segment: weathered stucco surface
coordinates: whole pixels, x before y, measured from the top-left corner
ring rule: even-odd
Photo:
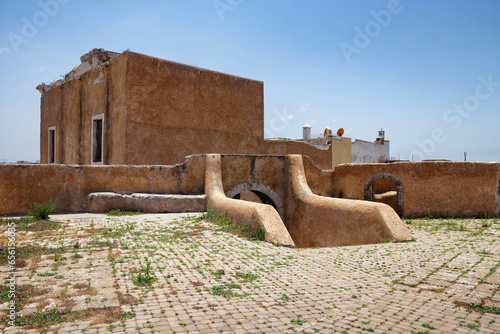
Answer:
[[[223,176],[221,156],[217,154],[207,156],[206,164],[205,183],[206,192],[208,203],[216,212],[227,214],[235,222],[241,225],[245,224],[252,228],[262,227],[265,232],[265,240],[276,245],[289,246],[295,246],[294,242],[290,236],[278,213],[272,206],[264,204],[237,200],[226,197],[221,176]]]
[[[437,162],[382,164],[351,164],[338,166],[332,171],[319,169],[309,158],[296,155],[281,156],[223,155],[193,155],[183,164],[172,166],[128,166],[0,165],[0,213],[4,215],[24,214],[33,208],[33,202],[43,203],[51,199],[56,199],[56,212],[102,211],[113,208],[154,212],[203,210],[207,202],[219,212],[226,211],[236,223],[263,227],[269,242],[300,247],[348,245],[383,241],[408,240],[407,230],[396,213],[409,217],[421,217],[430,213],[434,216],[479,217],[499,215],[500,163],[477,163]],[[254,203],[229,198],[245,191],[252,191]],[[385,204],[362,200],[366,197],[391,204],[390,200],[397,200],[396,210]],[[372,189],[377,189],[374,197]]]
[[[327,150],[317,148],[306,143],[292,140],[284,141],[264,140],[256,150],[245,153],[248,154],[258,154],[277,155],[298,154],[308,156],[316,165],[322,169],[332,169],[332,149],[331,145]],[[240,152],[235,152],[239,154]]]
[[[333,170],[327,170],[319,168],[309,157],[303,155],[303,163],[305,174],[307,178],[308,184],[312,192],[317,195],[329,197],[339,197],[334,188],[332,182]]]
[[[302,157],[298,155],[276,156],[225,155],[221,157],[214,155],[216,167],[221,169],[220,191],[216,197],[207,192],[208,204],[216,205],[218,213],[229,208],[227,212],[237,223],[255,226],[255,217],[259,216],[260,221],[265,220],[264,228],[285,225],[296,247],[318,247],[348,245],[389,241],[402,241],[411,239],[407,229],[393,209],[386,205],[378,203],[331,198],[315,195],[309,188]],[[245,204],[220,195],[226,193],[235,194],[239,185],[253,184],[271,188],[284,203],[284,212],[281,216],[283,223],[279,222],[275,210],[271,217],[253,212],[255,207],[261,207],[262,204],[249,203]],[[309,169],[309,173],[314,181],[317,192],[326,192],[321,186],[323,181],[330,183],[325,177],[331,176],[331,173],[321,171],[306,158]],[[219,174],[215,171],[205,173],[207,178]],[[210,185],[207,179],[206,186]],[[271,203],[276,207],[276,203]]]
[[[317,247],[336,246],[375,243],[385,241],[406,241],[411,240],[411,235],[406,227],[394,210],[387,205],[383,204],[365,201],[331,198],[315,195],[309,188],[301,156],[290,154],[287,158],[288,189],[289,193],[287,209],[288,216],[287,227],[297,247]]]
[[[386,157],[386,146],[382,144],[376,144],[376,143],[359,140],[355,140],[352,144],[351,155],[351,163],[373,163],[384,162]],[[390,158],[388,155],[387,157],[389,160]],[[389,143],[386,144],[389,145]]]
[[[104,63],[42,94],[41,104],[40,154],[42,163],[48,163],[48,128],[55,125],[57,130],[56,153],[56,163],[67,164],[91,164],[91,136],[92,116],[104,114],[104,133],[103,164],[148,165],[171,165],[183,162],[188,155],[213,153],[232,154],[298,154],[309,155],[320,168],[331,168],[331,150],[321,150],[301,142],[264,140],[264,99],[262,82],[190,66],[127,51]]]
[[[0,214],[25,214],[35,202],[43,203],[51,199],[56,200],[56,212],[80,212],[85,211],[100,212],[111,209],[138,210],[153,212],[187,211],[204,210],[207,204],[220,213],[226,213],[239,225],[245,224],[253,228],[260,226],[264,229],[266,240],[274,244],[303,247],[316,246],[330,246],[376,242],[384,240],[407,240],[406,229],[394,211],[387,205],[368,202],[336,199],[314,195],[308,186],[302,156],[213,155],[193,155],[184,164],[172,166],[121,166],[11,165],[0,166],[0,196],[10,199],[1,203]],[[316,188],[324,192],[321,184],[330,173],[323,173],[306,158]],[[258,203],[229,198],[226,194],[234,196],[250,189],[263,203]],[[15,189],[18,184],[25,184],[27,188]]]
[[[125,150],[126,98],[125,92],[126,82],[125,74],[127,61],[125,57],[116,57],[110,61],[110,66],[97,68],[84,73],[81,77],[70,80],[44,93],[41,99],[40,150],[40,160],[42,164],[48,163],[48,127],[56,126],[56,157],[55,162],[61,164],[91,164],[91,138],[92,116],[104,114],[104,139],[103,164],[125,164]]]
[[[129,194],[137,192],[148,193],[179,194],[204,194],[204,158],[199,156],[192,156],[185,163],[173,166],[90,166],[46,165],[0,165],[0,215],[20,215],[34,209],[33,203],[44,203],[51,199],[56,200],[55,211],[59,213],[82,212],[87,211],[87,194],[94,192],[112,192]]]
[[[405,163],[401,162],[392,164],[349,164],[337,166],[332,175],[332,185],[335,192],[342,191],[345,198],[356,199],[364,199],[365,182],[373,175],[383,172],[389,173],[401,180],[404,188],[403,201],[403,216],[408,217],[421,217],[430,213],[436,217],[483,217],[487,215],[491,217],[499,215],[499,175],[500,163],[464,162],[421,162]],[[385,189],[379,188],[377,193],[382,193]],[[384,191],[396,190],[392,187]]]
[[[264,126],[263,111],[263,82],[252,80],[176,63],[127,51],[128,66],[127,74],[127,164],[143,164],[152,162],[156,164],[170,164],[174,161],[182,161],[187,154],[210,153],[214,151],[224,153],[244,153],[251,148],[256,148],[262,139]]]
[[[202,194],[197,195],[191,194],[164,194],[142,193],[123,194],[112,192],[94,192],[87,195],[87,211],[90,212],[100,213],[117,209],[125,211],[156,213],[199,212],[205,211],[206,207],[206,195]]]

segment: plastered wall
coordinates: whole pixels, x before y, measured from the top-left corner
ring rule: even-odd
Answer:
[[[87,195],[92,192],[111,191],[121,193],[131,193],[135,192],[177,194],[204,194],[204,157],[195,156],[190,158],[183,164],[172,166],[125,166],[121,165],[109,166],[44,165],[0,165],[0,215],[23,215],[34,208],[33,203],[44,203],[51,199],[56,200],[55,212],[87,212]]]
[[[342,137],[338,139],[332,137],[332,168],[340,164],[351,162],[351,151],[352,149],[351,138]]]
[[[110,60],[110,66],[98,68],[85,73],[78,79],[72,79],[52,89],[44,94],[41,99],[40,148],[40,160],[42,164],[48,163],[48,127],[56,126],[56,157],[55,162],[59,164],[91,164],[91,139],[92,117],[104,113],[104,135],[103,164],[123,164],[125,155],[125,133],[126,111],[125,80],[126,58],[118,57]]]
[[[342,190],[344,198],[359,199],[364,199],[365,182],[373,175],[384,172],[392,174],[402,181],[403,191],[403,216],[408,217],[422,217],[430,213],[436,217],[473,217],[495,216],[500,213],[499,200],[499,174],[500,164],[496,163],[468,162],[415,162],[411,163],[377,164],[348,164],[336,166],[332,175],[332,185],[335,194]]]
[[[183,160],[186,155],[193,154],[218,152],[223,153],[246,153],[252,148],[257,148],[263,137],[264,122],[263,117],[263,86],[262,82],[189,66],[139,54],[128,52],[127,85],[127,151],[126,164],[172,164]]]
[[[500,214],[500,163],[448,162],[429,162],[382,164],[347,164],[337,166],[333,171],[320,169],[306,156],[303,160],[305,173],[309,187],[313,193],[321,196],[365,200],[365,188],[368,180],[374,176],[383,173],[388,173],[402,182],[402,210],[404,217],[422,217],[430,213],[437,217],[483,217],[487,215],[491,217]],[[184,164],[173,166],[100,166],[96,167],[55,165],[0,165],[0,215],[24,214],[33,207],[34,202],[44,203],[51,198],[58,199],[56,207],[59,212],[74,212],[85,211],[86,193],[99,191],[179,193],[194,194],[203,193],[203,158],[194,155]],[[281,160],[262,157],[256,160],[257,164],[252,167],[247,157],[223,157],[223,161],[230,159],[232,164],[223,164],[223,183],[225,192],[242,183],[255,182],[271,188],[282,198],[286,196],[280,184],[283,180]],[[263,171],[259,169],[260,164],[272,167],[266,160],[273,160],[277,165],[273,168]],[[248,173],[253,167],[257,171],[258,179],[251,181]],[[371,189],[378,193],[384,190],[376,188],[379,183],[392,183],[383,179]],[[394,191],[398,187],[385,187]]]
[[[373,163],[384,162],[386,157],[386,149],[385,145],[368,142],[360,140],[356,140],[352,143],[352,147],[351,154],[352,155],[351,162],[354,163]]]
[[[128,51],[110,60],[109,65],[105,64],[44,93],[41,100],[40,155],[42,164],[48,163],[48,128],[56,125],[56,163],[91,165],[91,138],[92,116],[104,113],[104,133],[103,164],[150,165],[154,164],[171,165],[183,162],[187,155],[215,153],[230,154],[301,154],[310,156],[320,168],[331,168],[331,150],[320,150],[304,143],[292,141],[264,141],[263,82],[257,81],[176,63]]]

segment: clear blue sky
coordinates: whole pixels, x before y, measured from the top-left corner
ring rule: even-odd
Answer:
[[[0,161],[39,160],[40,93],[34,88],[41,82],[51,82],[69,71],[80,62],[79,57],[95,47],[120,52],[127,49],[165,59],[263,81],[265,93],[265,137],[301,138],[303,124],[310,123],[313,134],[322,132],[324,126],[347,129],[345,136],[372,141],[382,127],[391,143],[391,156],[415,160],[441,158],[463,161],[463,152],[468,151],[468,160],[500,162],[500,1],[428,0],[316,0],[238,0],[92,1],[62,0],[18,1],[2,1],[0,16]]]

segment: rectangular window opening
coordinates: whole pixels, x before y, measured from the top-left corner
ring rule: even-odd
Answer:
[[[92,122],[92,155],[91,159],[92,163],[98,164],[102,164],[103,160],[103,114],[97,115],[93,117]]]
[[[56,140],[55,127],[49,127],[48,132],[48,163],[50,164],[54,164],[55,162],[55,153],[56,149],[55,142]]]

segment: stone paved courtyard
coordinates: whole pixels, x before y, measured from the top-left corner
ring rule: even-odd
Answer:
[[[17,231],[17,286],[27,297],[20,301],[24,307],[16,315],[25,326],[10,327],[5,324],[6,312],[0,330],[6,333],[186,333],[454,333],[500,333],[500,303],[500,221],[496,219],[458,220],[419,219],[405,220],[414,238],[413,242],[395,244],[389,243],[332,248],[294,249],[273,246],[261,241],[251,241],[221,230],[217,225],[204,221],[196,221],[193,214],[150,214],[113,217],[102,214],[81,214],[77,215],[53,215],[51,219],[64,222],[60,228],[49,231]],[[3,262],[1,274],[4,282],[10,272]],[[5,246],[6,228],[3,224],[1,240]],[[5,310],[9,303],[3,303],[1,309]],[[5,288],[1,295],[5,302]]]

